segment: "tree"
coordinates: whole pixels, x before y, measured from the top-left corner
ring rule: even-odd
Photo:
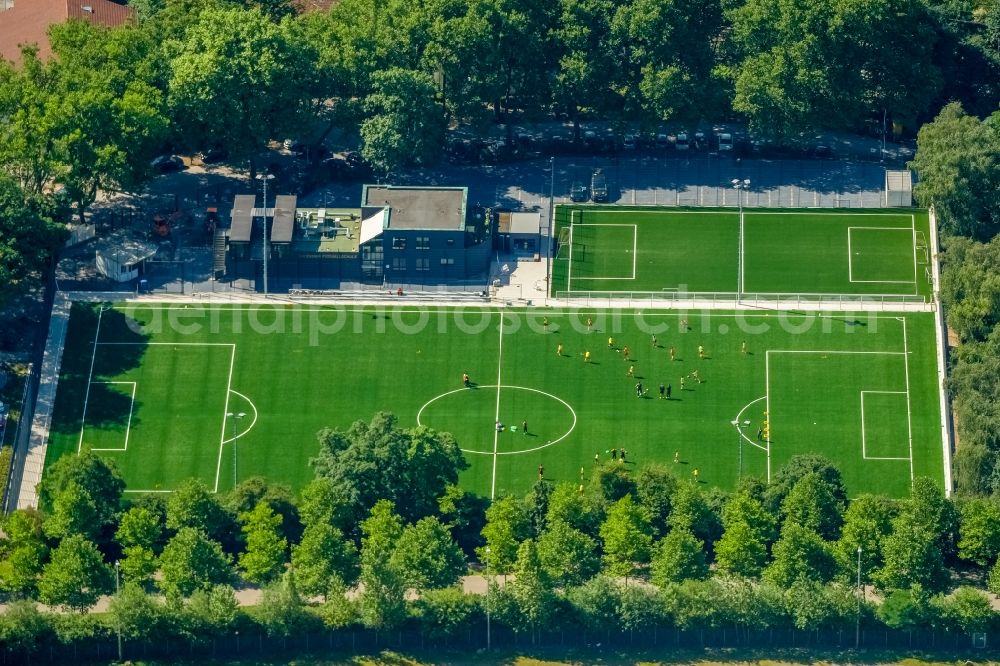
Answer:
[[[926,477],[916,477],[912,482],[910,498],[904,502],[901,517],[915,526],[923,529],[932,535],[943,556],[955,554],[955,545],[959,530],[959,520],[957,511],[951,501],[945,497],[942,487],[936,482]]]
[[[362,156],[378,172],[387,174],[403,166],[432,164],[440,157],[446,126],[444,110],[436,98],[436,88],[430,75],[415,71],[395,68],[374,74],[374,91],[365,100],[364,107],[368,117],[361,123]]]
[[[48,633],[50,629],[49,618],[39,611],[35,602],[23,600],[11,603],[0,617],[0,638],[8,650],[19,653],[29,655],[44,645]]]
[[[941,281],[942,299],[947,308],[947,322],[963,342],[983,341],[988,339],[1000,320],[1000,277],[996,268],[1000,255],[1000,239],[995,238],[987,243],[982,243],[959,236],[949,237],[944,241],[943,270]],[[959,350],[966,359],[974,359],[978,353],[990,348],[973,348]],[[965,387],[960,374],[951,380],[954,387]]]
[[[534,540],[528,539],[519,545],[513,581],[509,586],[518,610],[522,624],[514,627],[516,631],[527,631],[531,633],[533,643],[539,629],[546,624],[554,612],[555,604],[555,597],[550,581],[542,569]]]
[[[731,496],[722,511],[722,521],[723,529],[727,531],[731,528],[741,523],[747,526],[754,538],[766,547],[771,545],[777,538],[777,518],[767,510],[759,499],[746,492],[737,492]]]
[[[156,563],[156,555],[163,533],[162,517],[148,507],[142,506],[134,506],[121,516],[115,538],[122,547],[123,557],[121,564],[122,572],[126,581],[145,582],[151,579],[155,571]]]
[[[779,513],[785,498],[800,479],[810,472],[818,474],[830,487],[836,500],[842,504],[846,504],[848,496],[840,471],[824,456],[816,454],[799,454],[791,457],[787,463],[777,472],[765,491],[764,502],[765,507],[775,515]]]
[[[454,584],[466,570],[465,558],[447,530],[436,517],[424,517],[414,524],[405,527],[397,541],[391,556],[391,563],[400,573],[406,586],[420,590],[447,587]]]
[[[672,499],[672,510],[668,520],[671,529],[687,529],[698,538],[709,544],[714,543],[719,537],[721,531],[720,520],[709,505],[705,496],[697,484],[690,482],[680,484]]]
[[[216,585],[230,583],[233,578],[233,573],[230,561],[218,542],[212,540],[201,531],[191,527],[182,527],[172,539],[168,542],[159,558],[161,577],[157,584],[161,591],[170,596],[188,597],[197,589],[210,589]]]
[[[530,538],[537,539],[544,530],[546,526],[549,502],[554,488],[552,482],[544,479],[538,479],[525,495],[524,500],[525,512],[528,518],[530,527]]]
[[[796,629],[807,631],[817,630],[824,627],[844,627],[848,619],[855,617],[857,600],[855,594],[852,590],[835,585],[827,585],[805,578],[798,578],[792,582],[785,595],[788,613]]]
[[[264,584],[275,580],[281,573],[287,558],[288,542],[281,532],[283,520],[265,501],[260,501],[252,511],[241,515],[242,529],[246,543],[246,550],[239,556],[239,565],[247,581],[257,584]]]
[[[352,533],[351,528],[357,529],[351,520],[352,514],[351,499],[345,492],[344,487],[335,485],[329,478],[317,477],[311,481],[302,491],[298,506],[302,522],[307,526],[323,523],[336,527],[346,534]]]
[[[316,624],[315,619],[309,612],[295,585],[294,571],[286,571],[278,581],[265,588],[260,601],[254,609],[254,616],[270,636],[286,637],[299,634]]]
[[[302,593],[309,597],[327,593],[331,579],[335,577],[346,583],[353,583],[358,577],[358,554],[353,542],[346,540],[340,530],[326,523],[322,522],[308,525],[304,531],[301,540],[292,549],[292,566],[296,573],[297,584]]]
[[[947,573],[944,566],[942,554],[935,534],[924,525],[914,523],[905,512],[894,520],[892,532],[884,541],[883,549],[884,563],[882,568],[874,574],[874,579],[883,590],[907,589],[915,585],[931,592],[942,590],[947,585]]]
[[[482,532],[487,545],[476,550],[480,562],[488,562],[494,574],[504,575],[511,572],[515,562],[520,544],[528,537],[530,525],[522,504],[511,496],[504,496],[495,500],[486,512],[486,524]]]
[[[395,547],[403,532],[402,519],[393,512],[391,503],[387,500],[381,500],[375,504],[368,519],[362,523],[361,569],[360,578],[362,590],[358,598],[358,608],[361,621],[367,627],[381,631],[395,628],[404,620],[406,612],[404,597],[405,583],[400,573],[387,556]]]
[[[48,550],[42,536],[42,520],[40,515],[32,510],[17,510],[7,516],[3,523],[3,532],[5,537],[0,543],[0,589],[15,598],[33,598],[37,593],[37,585]]]
[[[985,342],[967,342],[958,346],[948,382],[949,392],[954,396],[953,403],[959,439],[963,442],[955,457],[955,482],[964,494],[979,495],[995,493],[1000,489],[1000,468],[997,464],[997,453],[1000,449],[1000,400],[995,387],[1000,386],[1000,366],[995,362],[1000,355],[1000,327],[995,327]],[[977,296],[973,301],[985,303]],[[995,279],[987,275],[984,279]]]
[[[793,521],[817,533],[825,539],[832,540],[837,537],[843,520],[842,515],[843,507],[834,494],[834,490],[816,472],[810,472],[801,477],[795,484],[782,503],[782,511],[786,521]]]
[[[139,584],[134,582],[125,582],[119,593],[113,596],[108,607],[108,627],[119,633],[124,640],[148,639],[154,637],[162,624],[165,616],[163,604],[145,592]]]
[[[72,482],[55,496],[51,514],[45,522],[44,529],[47,536],[57,539],[78,533],[92,541],[97,537],[101,527],[97,520],[97,507],[79,484]]]
[[[308,106],[307,87],[299,84],[309,81],[312,75],[311,51],[306,45],[293,39],[286,28],[275,24],[260,11],[228,7],[212,7],[201,12],[176,46],[176,51],[170,63],[169,94],[168,102],[174,117],[182,120],[183,137],[193,145],[222,144],[236,157],[251,158],[251,178],[256,174],[252,157],[265,147],[268,140],[294,131]]]
[[[347,430],[322,430],[317,436],[320,443],[319,455],[311,460],[317,476],[329,479],[340,496],[350,498],[353,519],[361,520],[379,499],[389,499],[405,519],[412,522],[437,512],[437,501],[448,485],[457,483],[458,473],[468,467],[454,438],[446,433],[439,433],[425,427],[401,429],[395,416],[382,412],[375,415],[370,423],[356,422]]]
[[[923,125],[918,134],[918,148],[914,159],[909,165],[919,177],[913,191],[915,200],[922,206],[933,206],[939,217],[941,232],[969,237],[984,241],[992,238],[1000,228],[1000,155],[1000,115],[995,114],[984,122],[966,114],[960,103],[954,102],[943,107],[933,122]]]
[[[981,567],[986,567],[995,562],[1000,551],[1000,504],[995,500],[971,499],[960,505],[961,524],[958,545],[958,556],[962,559],[973,562]]]
[[[281,517],[282,521],[280,532],[289,543],[297,542],[301,537],[303,527],[299,511],[291,490],[285,485],[268,482],[263,476],[252,476],[242,481],[229,493],[222,498],[222,503],[228,514],[236,516],[253,511],[259,503],[265,502],[275,514]]]
[[[872,495],[861,495],[848,505],[840,538],[833,548],[838,562],[841,579],[846,582],[856,581],[857,572],[858,548],[861,547],[861,577],[863,582],[870,582],[872,574],[882,566],[884,561],[883,554],[884,544],[892,528],[892,520],[896,513],[896,509],[891,501],[884,497]]]
[[[877,607],[876,614],[879,619],[889,627],[894,629],[911,630],[929,624],[931,608],[926,595],[918,588],[903,590],[895,590],[886,595],[882,603]]]
[[[995,595],[1000,595],[1000,559],[993,566],[988,574],[987,585],[988,589]]]
[[[592,480],[589,488],[596,504],[604,508],[618,501],[627,495],[636,496],[636,485],[627,467],[613,461],[609,461],[596,467],[592,474]]]
[[[631,495],[626,495],[608,509],[607,517],[601,527],[600,532],[604,549],[604,568],[610,575],[629,577],[636,563],[644,563],[649,561],[652,548],[652,530],[645,510],[635,504]]]
[[[63,241],[65,230],[56,220],[56,209],[51,205],[47,205],[41,197],[24,194],[12,179],[0,174],[0,306],[38,282]],[[0,148],[0,162],[4,152]],[[0,128],[0,141],[4,132]]]
[[[659,591],[642,586],[630,586],[620,591],[620,598],[617,613],[622,628],[631,632],[640,631],[647,631],[663,624],[665,620],[665,609]]]
[[[968,586],[960,586],[949,596],[935,598],[932,603],[938,610],[946,624],[966,634],[985,633],[993,622],[995,614],[989,597],[979,590]]]
[[[204,483],[196,479],[191,479],[181,483],[169,497],[166,509],[166,528],[179,531],[185,528],[192,528],[200,530],[209,538],[227,545],[235,545],[235,523],[232,517],[227,513],[216,495],[210,491]]]
[[[471,620],[478,615],[479,606],[475,597],[464,593],[458,587],[449,587],[441,589],[425,590],[414,604],[414,611],[429,635],[436,638],[440,637],[445,638],[454,636],[468,627]]]
[[[831,580],[836,570],[836,564],[828,544],[813,531],[794,522],[786,522],[782,528],[781,536],[773,547],[773,561],[763,574],[765,578],[779,587],[787,588],[797,580],[802,579],[827,582]]]
[[[37,487],[39,507],[45,514],[52,514],[55,507],[55,500],[58,494],[75,483],[93,502],[95,511],[94,520],[101,527],[112,524],[119,511],[122,494],[125,484],[115,464],[85,449],[80,455],[63,456],[47,467],[45,475]]]
[[[708,565],[706,564],[703,543],[688,531],[681,529],[675,529],[660,541],[655,551],[652,568],[652,579],[655,584],[662,587],[669,583],[689,579],[702,579],[708,575]]]
[[[453,538],[462,550],[469,554],[474,553],[476,548],[482,544],[480,535],[485,523],[485,511],[489,504],[488,499],[466,490],[455,484],[451,484],[446,487],[445,493],[438,499],[438,506],[441,519],[451,532]]]
[[[600,561],[596,553],[596,542],[585,534],[562,521],[556,521],[539,536],[536,545],[540,564],[544,572],[556,585],[565,586],[580,585],[594,576],[600,569]]]
[[[569,482],[557,482],[548,500],[547,524],[551,526],[557,522],[562,522],[592,537],[596,535],[599,527],[601,516],[587,496],[579,492],[576,484]]]
[[[46,604],[82,611],[94,605],[100,595],[107,593],[113,585],[113,574],[94,544],[81,535],[72,535],[62,540],[58,547],[52,551],[50,561],[45,565],[38,586],[40,599]]]
[[[750,577],[757,577],[762,573],[767,563],[768,550],[766,544],[761,540],[760,535],[751,528],[747,522],[741,521],[736,521],[727,526],[722,536],[715,544],[715,556],[717,565],[722,571],[739,576]]]
[[[678,489],[679,483],[676,477],[664,465],[654,464],[643,466],[636,478],[636,501],[648,512],[655,536],[661,537],[667,533],[667,525],[672,506],[672,499]]]
[[[605,633],[618,629],[618,620],[617,613],[620,601],[621,592],[614,581],[604,576],[598,576],[591,579],[582,585],[570,588],[566,592],[566,596],[576,613],[579,622],[589,631]]]
[[[207,589],[200,588],[193,591],[186,604],[180,606],[179,617],[182,631],[194,641],[203,641],[226,634],[234,627],[240,614],[240,610],[235,590],[227,585],[215,585]]]

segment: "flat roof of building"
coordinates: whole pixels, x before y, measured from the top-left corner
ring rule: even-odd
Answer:
[[[527,235],[540,233],[541,215],[539,212],[500,212],[498,230],[501,233]]]
[[[361,236],[362,210],[357,208],[299,208],[294,211],[299,230],[292,242],[293,251],[297,253],[324,254],[357,253]]]
[[[229,237],[231,241],[238,242],[249,242],[251,238],[253,215],[256,195],[247,194],[235,196],[234,206],[231,215],[231,227]]]
[[[461,187],[421,187],[382,185],[365,185],[362,197],[362,206],[383,206],[391,209],[386,227],[392,229],[427,230],[459,230],[464,231],[466,223],[466,210],[467,188]]]
[[[272,221],[270,240],[275,243],[289,243],[292,241],[296,212],[297,196],[293,195],[278,195],[275,200],[275,204]]]
[[[99,238],[92,243],[92,248],[96,254],[107,258],[121,265],[133,265],[152,257],[157,253],[158,247],[155,243],[136,238],[124,233],[117,233],[105,238]]]

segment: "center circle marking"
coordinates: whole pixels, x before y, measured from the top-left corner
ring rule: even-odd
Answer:
[[[535,388],[513,385],[480,385],[478,389],[488,389],[492,388],[520,390],[536,393],[552,399],[562,404],[572,415],[572,423],[567,431],[558,438],[536,447],[528,449],[513,451],[496,451],[495,455],[513,455],[529,453],[553,446],[569,436],[577,426],[577,415],[574,409],[564,400],[553,394]],[[459,393],[469,391],[469,388],[462,387],[441,394],[432,398],[422,405],[417,414],[417,425],[426,425],[421,422],[421,415],[428,406],[441,399]],[[494,452],[459,448],[466,453],[484,455],[494,455]]]

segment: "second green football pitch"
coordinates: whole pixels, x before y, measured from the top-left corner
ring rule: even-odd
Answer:
[[[552,295],[563,297],[641,293],[669,297],[677,293],[779,296],[796,295],[833,296],[843,295],[922,300],[930,295],[929,221],[925,210],[843,211],[744,209],[742,216],[737,209],[634,208],[587,206],[558,206],[555,215],[559,245],[552,272]]]
[[[660,461],[683,477],[730,489],[742,475],[771,476],[795,453],[823,453],[840,467],[852,496],[868,491],[903,496],[915,474],[943,481],[942,431],[936,377],[934,319],[932,313],[825,315],[795,313],[484,309],[476,308],[143,305],[73,307],[48,450],[48,461],[89,448],[118,462],[131,492],[167,492],[192,476],[221,491],[254,474],[299,488],[312,477],[307,461],[318,451],[314,433],[325,427],[345,427],[380,410],[395,412],[403,426],[423,425],[454,433],[470,464],[462,485],[485,496],[526,490],[543,466],[546,479],[587,483],[594,460],[607,461],[612,448],[627,450],[626,466]],[[463,372],[470,375],[472,387],[462,386]]]

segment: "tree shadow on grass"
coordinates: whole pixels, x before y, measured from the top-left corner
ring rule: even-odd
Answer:
[[[138,404],[132,405],[131,385],[106,383],[139,366],[148,347],[149,335],[144,333],[122,313],[100,304],[73,304],[60,371],[60,379],[50,430],[59,433],[78,433],[84,420],[84,406],[86,402],[86,424],[92,427],[103,428],[128,425],[130,412],[137,410]],[[95,347],[95,335],[98,331],[100,321],[99,344]],[[132,424],[137,423],[133,415]]]

